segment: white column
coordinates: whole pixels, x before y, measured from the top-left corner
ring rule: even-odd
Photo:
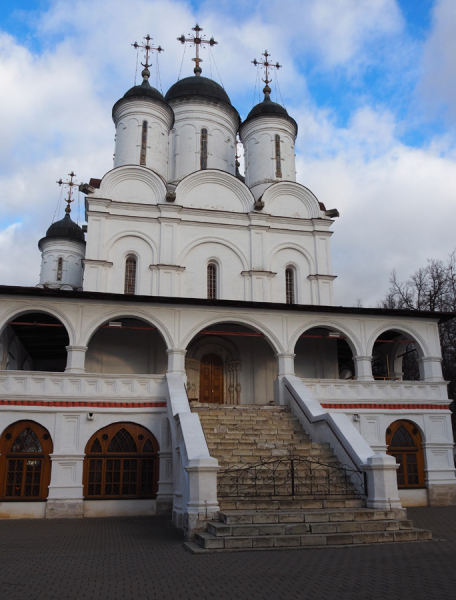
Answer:
[[[420,371],[420,379],[422,380],[431,382],[436,381],[443,381],[443,378],[441,364],[442,360],[441,357],[424,357],[422,358],[418,358],[418,362]]]
[[[66,346],[67,354],[67,364],[64,372],[79,373],[85,373],[85,355],[87,351],[87,346]]]
[[[166,352],[168,356],[168,373],[178,372],[183,373],[186,379],[185,358],[186,354],[186,350],[178,349],[167,349]]]
[[[355,376],[357,380],[370,381],[374,380],[372,373],[372,356],[353,356],[353,359],[355,367]]]
[[[277,353],[275,355],[278,365],[278,375],[274,383],[274,403],[280,405],[286,405],[287,403],[284,393],[284,385],[282,385],[282,379],[286,376],[294,376],[294,359],[296,355],[293,353]]]

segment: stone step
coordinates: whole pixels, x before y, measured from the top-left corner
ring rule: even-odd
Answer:
[[[269,511],[247,510],[224,511],[220,513],[220,521],[228,525],[245,524],[297,523],[345,523],[355,522],[362,523],[370,521],[392,520],[397,519],[404,521],[406,520],[406,509],[381,510],[380,509],[348,509],[336,511],[298,510],[281,511],[273,510]]]
[[[411,530],[381,531],[374,532],[368,531],[345,533],[321,534],[304,533],[304,534],[234,536],[226,537],[215,536],[208,532],[204,532],[195,535],[195,543],[205,550],[249,550],[273,548],[323,547],[400,542],[425,541],[433,539],[430,531],[419,529]],[[183,545],[190,551],[198,551],[195,546],[187,544]]]
[[[330,500],[309,494],[300,498],[295,498],[290,500],[289,496],[257,498],[227,498],[219,497],[220,511],[243,510],[267,510],[282,511],[308,509],[326,509],[365,508],[365,500],[358,498],[354,495],[350,497],[346,495],[339,497],[332,496]]]

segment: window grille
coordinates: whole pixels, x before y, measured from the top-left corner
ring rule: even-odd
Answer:
[[[136,258],[131,256],[126,258],[125,275],[124,293],[127,294],[134,295],[136,286]]]
[[[280,141],[280,137],[279,135],[275,135],[275,148],[276,170],[276,177],[280,178],[282,177],[281,164],[281,154]]]
[[[57,278],[56,276],[57,281],[61,281],[62,280],[63,268],[63,258],[61,257],[58,258],[57,271]]]
[[[215,264],[212,263],[207,266],[207,299],[217,299],[217,268]]]
[[[148,129],[148,125],[147,121],[143,121],[142,126],[141,147],[140,165],[146,166],[147,138]]]
[[[286,292],[286,304],[295,304],[295,291],[294,272],[292,268],[287,268],[285,272]]]
[[[207,169],[207,156],[208,152],[207,143],[208,133],[206,128],[201,129],[200,153],[200,168],[203,169]]]

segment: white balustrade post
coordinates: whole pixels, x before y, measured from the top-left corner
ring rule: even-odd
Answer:
[[[398,508],[402,507],[398,494],[397,479],[397,470],[399,466],[394,457],[381,453],[368,457],[366,463],[362,466],[362,470],[366,472],[367,478],[367,498],[366,503],[368,508],[372,508],[385,510]]]

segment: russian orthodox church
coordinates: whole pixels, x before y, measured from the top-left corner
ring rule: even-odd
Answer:
[[[251,491],[260,479],[250,469],[289,457],[328,480],[304,497],[305,475],[296,472],[301,488],[286,493],[301,497],[300,509],[365,507],[370,510],[401,510],[404,506],[455,503],[456,495],[452,431],[446,383],[442,377],[438,323],[453,314],[334,306],[330,243],[336,209],[328,210],[307,187],[296,181],[295,148],[298,126],[283,106],[271,100],[268,75],[273,67],[266,52],[260,65],[266,68],[264,97],[242,121],[223,86],[202,75],[198,48],[206,43],[197,25],[190,40],[196,48],[194,75],[179,80],[163,95],[150,84],[149,56],[155,49],[147,36],[143,79],[114,104],[112,112],[116,135],[113,169],[78,187],[84,193],[87,225],[81,227],[70,218],[74,173],[68,182],[68,204],[64,218],[53,223],[38,244],[42,257],[40,278],[37,287],[0,286],[0,517],[81,517],[169,513],[190,540],[224,508],[234,510],[257,496]],[[415,380],[404,378],[403,359],[411,351],[417,355]],[[329,489],[333,467],[347,484],[345,491]],[[281,493],[266,489],[268,506],[279,509]],[[245,176],[239,173],[237,136],[244,150]]]

